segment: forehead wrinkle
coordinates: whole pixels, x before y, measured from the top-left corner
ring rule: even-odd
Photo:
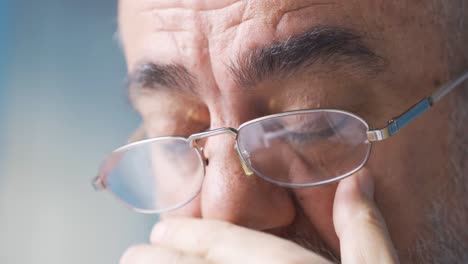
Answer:
[[[252,21],[262,19],[261,23],[267,26],[271,26],[274,30],[279,23],[280,23],[284,16],[310,8],[315,8],[319,6],[334,4],[333,2],[317,2],[313,3],[300,1],[286,2],[278,0],[273,1],[260,2],[252,1],[245,1],[243,5],[239,5],[237,12],[241,15],[233,16],[228,16],[230,19],[225,23],[215,23],[217,16],[210,20],[211,24],[220,24],[214,32],[217,34],[233,30],[237,30],[238,27],[244,25],[248,22],[254,22]],[[222,19],[226,19],[227,14],[224,14]],[[274,5],[278,3],[278,7]]]
[[[191,6],[187,4],[197,1],[186,1],[182,8],[178,6],[176,1],[175,8],[171,5],[165,5],[163,9],[157,6],[151,6],[152,9],[141,11],[143,16],[150,16],[152,31],[153,34],[161,34],[161,38],[167,39],[174,43],[173,47],[180,56],[176,59],[178,63],[186,64],[190,59],[207,52],[210,47],[208,38],[216,32],[226,24],[233,23],[242,23],[242,18],[238,15],[244,13],[247,1],[237,1],[230,1],[225,5],[216,5],[211,10],[206,3],[202,9],[198,6]],[[192,50],[189,55],[187,54],[188,50]],[[186,58],[181,60],[179,58]]]
[[[206,34],[215,31],[218,25],[227,24],[223,20],[234,17],[230,14],[236,13],[245,6],[248,1],[232,0],[222,5],[213,5],[212,8],[206,2],[201,4],[196,1],[174,1],[174,3],[153,4],[143,9],[138,13],[145,15],[149,14],[157,21],[154,30],[166,32],[179,31],[201,31]],[[211,17],[211,20],[218,20],[216,21],[208,21],[207,17]],[[237,24],[236,19],[231,19]],[[209,2],[219,2],[217,1],[206,1]]]
[[[215,24],[215,28],[207,36],[210,46],[211,57],[216,56],[213,54],[226,54],[217,64],[225,69],[222,75],[228,78],[230,83],[234,84],[228,75],[232,75],[230,68],[231,63],[237,59],[238,54],[242,54],[248,50],[262,47],[291,34],[299,34],[310,28],[311,24],[319,22],[319,19],[303,20],[303,23],[298,23],[297,19],[291,19],[299,15],[302,17],[307,17],[309,13],[313,18],[315,13],[320,12],[322,7],[330,6],[337,3],[322,1],[294,1],[290,2],[284,1],[274,0],[272,1],[247,1],[242,6],[238,6],[237,14],[228,16],[224,15],[208,19],[209,24]],[[218,42],[229,43],[229,45],[219,45]],[[219,19],[223,20],[223,23],[216,23]]]
[[[309,4],[302,6],[298,7],[289,9],[287,10],[276,20],[275,25],[275,30],[278,31],[280,25],[286,20],[290,17],[297,13],[302,11],[303,12],[309,9],[317,9],[318,7],[325,6],[334,5],[337,3],[333,2],[318,2],[316,3]]]
[[[156,1],[147,2],[144,6],[144,8],[149,9],[176,9],[174,8],[183,9],[190,9],[196,11],[208,11],[219,10],[227,8],[239,2],[244,2],[241,0],[215,0],[217,1],[209,0],[154,0]],[[132,0],[130,1],[136,1]]]
[[[274,1],[259,2],[249,1],[231,1],[230,4],[218,9],[210,10],[202,10],[182,8],[162,8],[164,10],[156,11],[156,18],[163,22],[158,24],[162,25],[165,21],[169,21],[168,16],[173,21],[176,26],[167,26],[165,30],[152,33],[161,33],[161,38],[164,38],[167,43],[174,43],[163,48],[167,50],[166,55],[162,54],[164,59],[160,60],[161,56],[150,58],[156,62],[166,64],[176,63],[184,65],[190,70],[194,67],[198,67],[200,59],[208,54],[210,62],[218,60],[226,66],[226,59],[229,60],[228,55],[224,58],[214,58],[226,51],[231,54],[240,54],[239,50],[233,49],[236,44],[231,35],[230,38],[219,38],[227,41],[221,45],[215,41],[210,44],[210,38],[219,30],[231,30],[235,32],[234,39],[247,37],[239,35],[239,28],[243,27],[247,24],[254,26],[258,26],[258,30],[262,37],[257,34],[252,34],[253,41],[249,38],[241,45],[249,49],[253,46],[249,43],[255,43],[254,45],[261,46],[266,40],[271,42],[276,39],[278,29],[275,27],[283,21],[284,17],[293,15],[304,10],[331,4],[326,2],[317,2],[304,4],[304,1],[298,1],[290,2],[274,0]],[[253,19],[258,17],[265,20],[266,24]],[[177,14],[181,14],[187,19],[177,19]],[[232,19],[226,19],[228,12],[235,12],[229,17]],[[139,55],[134,61],[137,62],[142,59]],[[214,77],[217,82],[223,78]],[[214,50],[212,44],[218,45]],[[228,25],[233,22],[240,24]],[[226,67],[226,74],[230,70]],[[298,29],[291,28],[293,32]],[[273,8],[276,4],[279,8]],[[225,23],[217,23],[215,23],[221,21]],[[198,71],[194,69],[194,74]]]
[[[141,14],[150,16],[153,21],[153,31],[165,32],[186,31],[196,31],[200,28],[199,17],[196,11],[188,9],[155,9]]]

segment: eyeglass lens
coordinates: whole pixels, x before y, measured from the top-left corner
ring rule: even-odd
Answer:
[[[113,155],[103,166],[109,166],[105,184],[110,191],[128,206],[143,211],[149,211],[153,212],[164,211],[179,207],[194,198],[198,193],[202,185],[204,174],[204,170],[200,155],[196,149],[190,146],[186,140],[182,138],[167,138],[163,139],[150,140],[144,143],[134,145],[116,152]]]
[[[330,110],[313,111],[276,116],[249,123],[240,128],[237,141],[237,147],[244,160],[257,175],[270,181],[292,187],[307,186],[345,176],[359,169],[366,162],[370,149],[370,144],[367,140],[368,125],[359,118],[346,112]],[[192,200],[200,191],[204,176],[203,161],[197,149],[192,147],[185,138],[157,138],[116,150],[103,166],[105,183],[108,189],[128,206],[142,211],[159,212],[177,208]]]
[[[359,118],[345,112],[320,110],[306,113],[280,116],[248,124],[239,130],[238,147],[246,161],[257,175],[277,183],[283,183],[291,186],[318,183],[340,177],[360,168],[366,160],[370,149],[366,133],[368,129],[366,123]]]

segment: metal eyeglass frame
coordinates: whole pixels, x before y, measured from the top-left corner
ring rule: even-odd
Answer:
[[[193,134],[187,138],[179,137],[164,137],[152,138],[128,144],[115,150],[114,152],[119,152],[140,144],[167,139],[182,139],[187,141],[196,151],[203,169],[203,176],[205,173],[205,163],[203,159],[203,148],[198,145],[197,141],[205,138],[222,134],[229,134],[235,137],[236,141],[235,148],[244,172],[248,176],[254,174],[269,182],[283,187],[296,188],[319,186],[340,180],[351,175],[362,168],[367,161],[370,153],[371,144],[369,144],[369,149],[364,161],[358,167],[347,173],[327,180],[314,183],[299,184],[287,183],[276,181],[256,172],[256,170],[250,166],[245,157],[249,153],[241,153],[238,147],[238,134],[241,128],[253,123],[268,119],[290,115],[310,113],[320,111],[338,112],[352,116],[362,121],[367,127],[367,138],[369,143],[384,140],[394,135],[416,118],[424,113],[447,94],[468,79],[468,70],[457,78],[445,84],[430,96],[425,97],[420,101],[398,116],[393,118],[387,122],[387,126],[379,129],[370,129],[366,121],[362,118],[352,113],[343,110],[333,109],[315,109],[290,111],[258,118],[244,123],[237,129],[229,127],[224,127]],[[102,173],[100,173],[93,181],[93,185],[96,190],[106,189],[105,183]],[[176,208],[184,205],[191,201],[187,201],[182,204],[177,205]],[[175,208],[171,208],[163,211],[171,210]]]

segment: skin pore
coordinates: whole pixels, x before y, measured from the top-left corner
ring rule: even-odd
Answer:
[[[461,23],[443,19],[456,11],[466,16],[466,4],[448,8],[439,2],[349,1],[330,2],[314,1],[165,1],[121,0],[119,10],[120,31],[131,81],[130,94],[135,107],[143,117],[146,133],[152,137],[166,135],[188,135],[208,129],[228,126],[236,128],[242,123],[254,118],[290,110],[316,108],[333,108],[346,110],[360,115],[372,126],[378,127],[434,91],[440,85],[467,67],[467,53],[462,44],[446,45],[447,38],[453,43],[465,43],[467,26],[451,31],[447,25]],[[466,181],[467,169],[462,161],[466,159],[466,125],[461,125],[467,119],[466,90],[452,94],[393,138],[374,144],[367,168],[375,179],[375,199],[383,215],[402,263],[445,263],[465,261],[468,236],[462,225],[467,217]],[[336,259],[339,254],[339,243],[332,222],[333,201],[337,183],[321,187],[291,190],[272,185],[256,177],[246,178],[235,155],[232,138],[225,135],[206,139],[203,152],[209,160],[202,191],[196,199],[186,206],[165,216],[177,215],[224,220],[242,226],[271,233],[294,241],[312,250]],[[288,42],[301,44],[300,40],[317,41],[325,46],[308,60],[286,73],[276,71],[304,58],[303,49],[295,61],[290,61],[284,66],[281,62],[292,56],[282,57]],[[271,52],[269,59],[258,65],[248,60],[263,52]],[[330,46],[325,39],[337,40],[343,45]],[[263,67],[267,68],[259,73],[247,69]],[[168,71],[181,78],[168,78]]]

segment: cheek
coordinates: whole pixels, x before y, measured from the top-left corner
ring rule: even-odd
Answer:
[[[388,225],[390,233],[397,248],[403,250],[414,245],[414,239],[428,228],[427,210],[433,201],[445,199],[440,195],[446,193],[449,176],[444,171],[448,155],[445,146],[444,135],[440,132],[444,130],[443,122],[429,114],[422,116],[395,136],[388,140],[374,144],[371,156],[367,165],[376,180],[376,201]],[[432,129],[426,129],[430,125]]]
[[[339,241],[336,235],[333,224],[333,214],[332,216],[334,195],[338,184],[336,183],[326,185],[317,187],[298,189],[294,190],[294,194],[299,204],[302,208],[304,212],[304,215],[311,224],[311,229],[315,229],[328,246],[335,252],[339,252]]]
[[[164,209],[182,205],[185,203],[194,203],[189,201],[196,196],[201,188],[204,176],[203,170],[203,166],[194,151],[190,147],[185,150],[178,152],[174,150],[177,153],[171,153],[174,151],[163,150],[154,145],[152,151],[152,164],[153,180],[152,184],[153,202],[158,208]],[[185,209],[177,209],[176,210],[182,211]],[[186,204],[183,208],[188,206]]]
[[[159,218],[163,219],[181,217],[187,217],[200,218],[202,217],[201,212],[201,197],[199,193],[191,202],[190,202],[184,206],[176,210],[161,214]]]
[[[375,180],[375,200],[386,222],[393,241],[398,250],[403,248],[412,246],[412,240],[420,230],[423,225],[420,216],[424,214],[424,206],[418,196],[422,193],[420,189],[415,186],[417,175],[412,168],[418,167],[413,159],[407,159],[407,154],[403,145],[396,144],[398,140],[391,140],[388,142],[382,142],[373,146],[372,154],[366,166],[369,170]]]

